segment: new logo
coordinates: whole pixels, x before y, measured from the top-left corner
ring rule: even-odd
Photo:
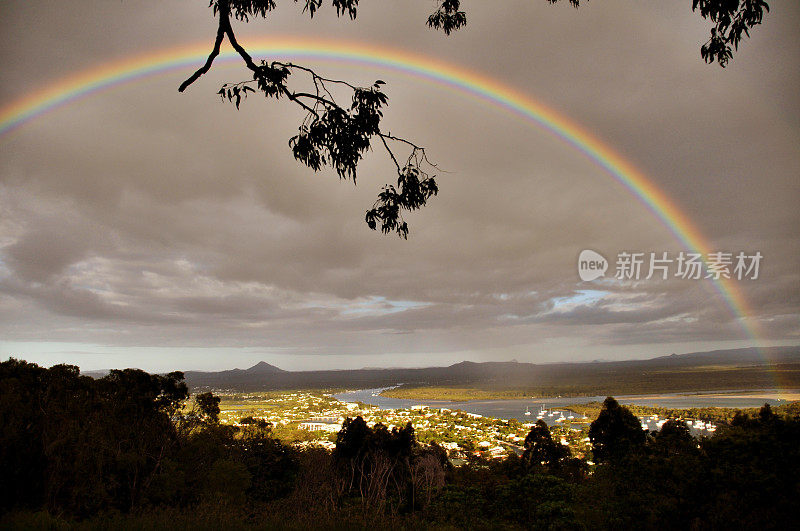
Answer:
[[[592,250],[587,249],[580,252],[578,260],[578,273],[581,280],[586,281],[592,281],[603,276],[608,268],[608,261],[600,254]]]

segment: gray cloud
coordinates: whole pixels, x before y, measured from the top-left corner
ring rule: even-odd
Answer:
[[[747,340],[736,316],[707,281],[580,283],[574,265],[581,248],[596,249],[612,260],[622,250],[678,252],[686,249],[641,202],[590,159],[532,123],[461,94],[397,72],[321,61],[319,70],[365,84],[384,78],[391,101],[385,119],[391,131],[420,141],[445,171],[439,175],[441,193],[424,210],[410,215],[411,239],[403,241],[369,232],[362,219],[383,183],[392,181],[392,165],[378,148],[363,161],[357,187],[327,171],[316,174],[294,161],[286,144],[300,117],[284,104],[252,97],[238,111],[214,97],[220,83],[247,77],[247,73],[222,65],[181,95],[175,89],[187,72],[172,72],[101,92],[44,115],[0,139],[0,332],[7,342],[91,344],[114,348],[134,348],[215,346],[263,357],[263,351],[296,356],[309,366],[322,354],[347,364],[347,357],[405,355],[410,364],[448,362],[456,358],[542,360],[644,355]],[[311,23],[290,6],[282,7],[272,20],[241,27],[242,41],[275,34],[365,42],[429,56],[484,73],[561,112],[616,149],[659,185],[706,235],[713,250],[763,252],[761,278],[737,283],[767,341],[796,342],[800,336],[800,246],[796,238],[800,220],[798,77],[800,6],[779,1],[725,70],[703,64],[698,51],[709,29],[688,7],[610,2],[573,9],[523,0],[469,5],[469,26],[448,38],[424,28],[425,4],[364,2],[357,23],[342,21],[325,12]],[[97,5],[13,1],[0,7],[19,21],[0,37],[0,104],[11,102],[62,77],[112,60],[181,44],[209,41],[214,27],[207,6],[149,2]],[[64,360],[87,349],[64,346]],[[206,366],[228,366],[205,358]]]

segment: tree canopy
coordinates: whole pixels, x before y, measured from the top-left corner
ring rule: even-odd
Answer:
[[[646,439],[646,433],[642,428],[639,419],[625,407],[620,405],[613,397],[609,397],[604,401],[603,408],[598,417],[590,426],[589,437],[593,446],[593,453],[596,462],[604,462],[613,461],[625,456],[635,453],[644,446]]]
[[[568,447],[564,446],[553,440],[549,428],[544,421],[540,419],[533,426],[524,441],[524,451],[522,457],[523,463],[530,469],[537,469],[556,466],[561,460],[569,457],[570,453]]]
[[[669,420],[658,433],[645,433],[629,410],[611,398],[590,428],[596,463],[589,475],[584,460],[572,458],[541,421],[530,428],[521,458],[512,453],[500,459],[473,454],[461,466],[452,466],[444,449],[436,443],[420,444],[411,421],[403,426],[369,425],[361,416],[344,420],[333,451],[279,440],[264,419],[242,417],[238,425],[219,422],[219,398],[208,392],[194,396],[196,408],[187,408],[188,391],[181,372],[157,375],[134,369],[116,370],[99,380],[82,375],[76,366],[57,365],[49,369],[11,358],[0,366],[0,529],[66,529],[281,528],[289,523],[298,528],[629,529],[795,529],[800,477],[800,420],[796,409],[764,407],[753,417],[740,413],[711,437],[693,438],[682,420]]]

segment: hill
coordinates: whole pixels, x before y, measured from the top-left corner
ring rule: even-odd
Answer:
[[[542,364],[511,362],[461,362],[446,367],[303,371],[284,371],[263,361],[247,369],[238,369],[216,372],[189,371],[184,374],[191,388],[199,390],[209,389],[235,391],[247,391],[324,388],[372,388],[402,385],[399,391],[434,387],[482,390],[500,396],[547,396],[623,394],[735,389],[758,389],[780,387],[800,388],[800,346],[790,347],[773,347],[759,350],[754,348],[723,350],[664,356],[644,360],[577,362]]]

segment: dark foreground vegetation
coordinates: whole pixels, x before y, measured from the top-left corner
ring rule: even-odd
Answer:
[[[744,408],[740,409],[727,407],[705,407],[669,408],[658,406],[647,406],[630,404],[625,407],[638,417],[645,417],[653,415],[666,418],[696,419],[710,422],[730,424],[736,417],[744,414],[755,418],[759,413],[759,408]],[[574,404],[564,408],[592,419],[596,418],[604,407],[602,402],[593,401],[582,404]],[[800,400],[779,405],[771,409],[777,416],[794,418],[800,416]]]
[[[317,449],[296,450],[275,439],[269,425],[253,418],[238,428],[218,423],[219,399],[209,393],[197,395],[188,407],[188,390],[180,372],[156,376],[134,369],[114,371],[100,380],[80,375],[77,367],[62,365],[48,369],[13,359],[0,364],[0,528],[99,529],[397,528],[670,529],[793,529],[800,500],[800,416],[778,415],[765,405],[755,417],[738,414],[711,439],[693,439],[682,422],[668,421],[659,433],[644,433],[637,418],[612,398],[606,399],[590,430],[593,464],[570,456],[568,448],[553,440],[544,423],[533,426],[525,441],[523,455],[489,461],[474,455],[464,466],[453,467],[440,446],[418,444],[412,426],[389,429],[379,424],[371,428],[360,417],[345,421],[333,452]]]

